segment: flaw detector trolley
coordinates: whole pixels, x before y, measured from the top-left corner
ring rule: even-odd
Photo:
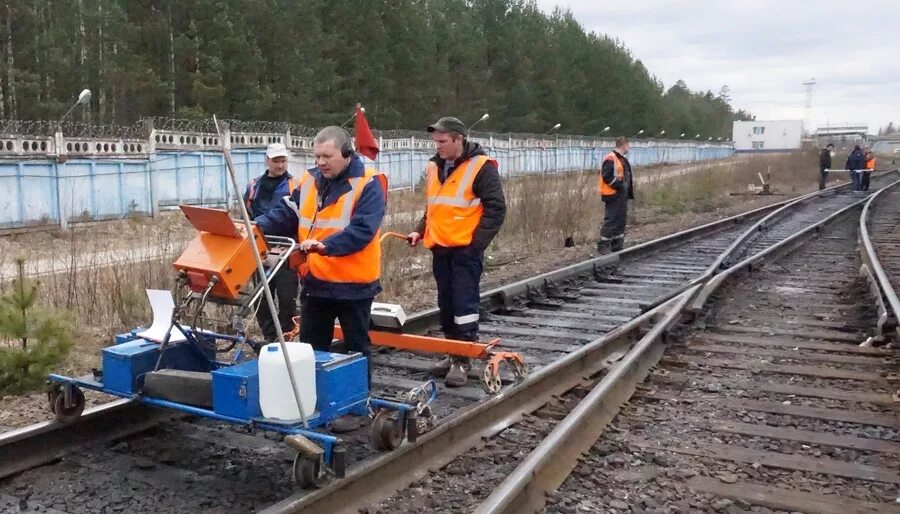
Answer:
[[[296,243],[290,238],[263,237],[255,227],[250,235],[223,210],[182,205],[183,213],[199,232],[175,263],[177,289],[183,291],[177,306],[170,291],[148,291],[154,311],[154,322],[150,328],[116,336],[114,344],[102,350],[102,368],[87,376],[75,378],[52,374],[48,393],[51,409],[58,420],[70,424],[79,418],[85,406],[84,388],[198,416],[285,434],[285,442],[298,452],[293,464],[293,478],[300,487],[320,486],[329,475],[343,477],[346,469],[345,452],[341,439],[324,430],[330,422],[346,414],[372,416],[371,441],[377,450],[394,450],[406,439],[412,441],[433,422],[429,404],[438,392],[432,380],[396,398],[371,397],[368,385],[368,364],[364,355],[315,352],[316,410],[305,419],[285,420],[264,418],[260,406],[259,361],[244,356],[247,345],[259,352],[259,345],[246,336],[245,322],[265,300],[252,255],[254,243],[265,261],[267,281],[296,254]]]

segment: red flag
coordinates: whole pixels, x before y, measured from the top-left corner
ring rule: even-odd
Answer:
[[[360,104],[356,104],[355,134],[355,144],[357,152],[367,157],[372,160],[375,160],[379,151],[377,141],[373,135],[366,118],[365,113]]]

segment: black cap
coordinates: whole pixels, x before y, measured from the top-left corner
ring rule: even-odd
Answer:
[[[466,127],[459,118],[451,117],[442,117],[435,123],[427,127],[427,132],[438,132],[445,133],[454,132],[465,135],[467,131]]]

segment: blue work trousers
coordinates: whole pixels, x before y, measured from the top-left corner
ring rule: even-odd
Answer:
[[[476,341],[478,337],[479,305],[480,295],[480,281],[483,270],[483,251],[471,246],[453,248],[437,247],[433,248],[433,272],[436,282],[438,294],[438,305],[440,313],[440,323],[445,336],[449,338],[468,341]]]
[[[854,170],[850,170],[851,179],[853,191],[862,191],[861,176],[862,174]]]

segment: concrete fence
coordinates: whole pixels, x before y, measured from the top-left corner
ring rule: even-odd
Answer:
[[[53,136],[0,135],[0,230],[42,225],[66,225],[73,222],[155,215],[159,210],[185,203],[205,205],[222,205],[233,199],[218,136],[213,133],[171,131],[150,129],[146,138],[65,137],[59,131]],[[473,140],[479,142],[498,160],[501,173],[505,178],[537,173],[555,173],[596,168],[613,145],[612,140],[561,136],[507,135],[478,134]],[[241,186],[264,171],[264,147],[272,142],[285,143],[292,152],[290,169],[295,175],[313,165],[311,137],[286,133],[225,132],[225,144],[231,148]],[[381,152],[373,164],[388,175],[391,189],[414,188],[420,183],[426,163],[433,153],[432,141],[423,133],[411,133],[411,137],[379,137]],[[638,140],[632,142],[629,158],[635,167],[657,164],[685,163],[727,158],[735,153],[731,144],[688,141]]]

